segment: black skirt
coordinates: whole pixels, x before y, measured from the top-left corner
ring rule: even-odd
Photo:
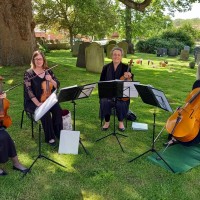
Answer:
[[[0,163],[6,163],[9,159],[11,157],[15,157],[17,155],[15,145],[12,139],[5,129],[1,127],[0,130]]]

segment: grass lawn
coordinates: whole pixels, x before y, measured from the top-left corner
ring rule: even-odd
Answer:
[[[124,134],[128,135],[128,138],[118,137],[125,151],[123,154],[115,137],[111,136],[104,139],[98,142],[96,140],[112,131],[113,121],[111,121],[111,128],[106,132],[102,132],[100,126],[100,121],[98,117],[99,109],[99,101],[97,87],[90,97],[76,101],[76,130],[80,130],[82,142],[90,154],[86,155],[81,145],[79,147],[79,155],[59,155],[57,152],[58,148],[51,147],[44,142],[44,138],[42,133],[42,154],[66,166],[66,168],[61,167],[45,159],[38,159],[32,168],[31,173],[26,175],[23,179],[20,172],[13,171],[11,162],[6,163],[4,166],[9,175],[5,177],[0,177],[0,199],[13,200],[23,200],[27,199],[31,200],[40,199],[44,200],[59,199],[79,200],[83,199],[94,200],[158,200],[175,200],[179,199],[184,200],[194,200],[199,199],[200,193],[199,189],[200,185],[199,177],[200,171],[200,167],[194,168],[186,173],[180,174],[174,174],[154,164],[148,160],[146,155],[131,163],[127,162],[134,157],[139,155],[151,147],[153,124],[153,114],[156,110],[156,134],[162,129],[171,113],[165,111],[146,104],[142,102],[141,98],[135,98],[131,99],[130,109],[137,115],[137,121],[148,124],[148,131],[134,131],[130,128],[132,122],[128,121],[128,126]],[[164,92],[173,110],[180,106],[184,106],[186,97],[189,93],[196,78],[196,68],[191,70],[188,66],[189,61],[180,61],[179,58],[157,57],[153,55],[136,53],[123,59],[126,64],[132,57],[134,61],[141,58],[143,59],[142,65],[135,64],[131,67],[136,80],[143,84],[149,84]],[[38,127],[36,123],[35,128],[35,138],[31,139],[31,128],[29,119],[25,118],[22,130],[20,129],[21,113],[23,109],[23,88],[22,85],[6,93],[10,103],[9,114],[12,118],[13,124],[8,129],[8,131],[15,142],[20,160],[25,166],[29,167],[38,155]],[[63,87],[93,83],[99,81],[99,74],[91,73],[82,68],[76,67],[76,58],[71,56],[70,51],[53,51],[47,54],[47,59],[50,66],[58,64],[53,70]],[[24,71],[30,66],[10,67],[4,67],[0,66],[0,73],[4,78],[4,91],[22,82]],[[161,150],[168,134],[164,130],[156,144],[156,149]],[[73,104],[70,102],[61,103],[62,108],[73,111]],[[168,60],[168,66],[164,68],[159,66],[159,61]],[[154,64],[149,66],[147,63],[148,59],[152,60]],[[111,60],[105,59],[105,63]],[[190,60],[194,60],[191,55]]]

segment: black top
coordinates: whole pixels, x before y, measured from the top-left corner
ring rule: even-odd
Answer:
[[[127,64],[120,63],[117,68],[115,72],[114,70],[114,66],[112,61],[111,63],[107,64],[103,67],[102,72],[100,77],[100,81],[106,81],[119,79],[123,76],[125,72],[131,72],[131,68],[130,67],[129,69]],[[132,81],[133,79],[133,73],[132,75]]]
[[[24,77],[24,106],[25,110],[29,112],[34,113],[35,110],[37,106],[35,105],[31,99],[35,97],[40,101],[43,92],[42,87],[42,82],[45,81],[45,76],[44,78],[40,78],[33,70],[34,69],[29,69],[25,72]],[[60,83],[55,76],[51,70],[48,70],[48,72],[52,77],[53,80],[57,82],[57,89],[60,85]],[[53,87],[52,92],[56,89],[54,88]]]

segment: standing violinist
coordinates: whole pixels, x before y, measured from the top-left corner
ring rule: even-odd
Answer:
[[[128,67],[128,65],[122,63],[123,53],[123,49],[118,47],[114,47],[111,51],[112,62],[109,63],[104,66],[100,77],[100,81],[107,81],[119,79],[122,77],[128,80],[133,79],[133,74],[131,74],[131,68]],[[111,110],[113,106],[113,102],[112,99],[107,98],[103,98],[101,99],[100,100],[100,109],[101,119],[105,119],[105,123],[102,128],[103,131],[105,131],[109,128],[110,122],[110,120]],[[118,127],[119,131],[124,131],[125,129],[123,121],[127,114],[130,102],[130,100],[124,101],[120,99],[116,99],[115,105],[116,109],[116,114],[119,122]]]
[[[23,173],[27,173],[28,171],[28,169],[26,168],[19,162],[15,146],[14,142],[6,130],[6,128],[1,122],[0,129],[0,163],[6,163],[9,159],[10,158],[13,164],[13,169],[16,170],[17,170]],[[7,172],[4,170],[0,168],[0,176],[4,176],[7,175]],[[6,98],[6,94],[5,93],[0,95],[0,99],[2,100]]]
[[[60,84],[53,72],[53,71],[48,68],[46,59],[42,51],[35,51],[32,56],[31,63],[31,68],[26,71],[24,75],[24,84],[25,88],[24,97],[25,98],[24,103],[25,110],[33,114],[34,113],[36,108],[42,105],[43,101],[42,99],[48,98],[48,96],[45,96],[50,92],[51,93],[56,89],[58,88]],[[52,146],[56,144],[56,140],[55,142],[56,136],[59,140],[60,134],[60,129],[61,131],[63,126],[62,123],[62,114],[60,105],[57,102],[41,119],[42,125],[45,135],[45,142],[51,145]]]

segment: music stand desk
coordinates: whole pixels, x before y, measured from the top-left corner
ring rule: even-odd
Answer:
[[[157,107],[169,112],[172,112],[172,110],[169,104],[165,95],[162,91],[152,87],[153,86],[147,85],[137,85],[135,86],[143,102],[150,105]],[[155,152],[160,159],[167,165],[172,172],[174,172],[174,171],[171,167],[156,150],[155,147],[155,134],[156,118],[156,114],[154,109],[153,118],[153,126],[152,141],[152,145],[150,149],[136,157],[129,161],[130,162],[131,162],[142,156],[151,151],[151,152]]]
[[[81,99],[84,98],[88,98],[92,92],[96,85],[96,83],[90,83],[92,84],[88,84],[81,86],[73,85],[75,86],[66,87],[61,89],[58,95],[58,101],[59,103],[63,102],[70,101],[73,103],[73,114],[74,112],[73,119],[73,129],[75,132],[76,128],[75,124],[76,116],[76,105],[75,100]],[[79,142],[83,148],[86,154],[89,154],[85,147],[84,146],[80,138]]]

